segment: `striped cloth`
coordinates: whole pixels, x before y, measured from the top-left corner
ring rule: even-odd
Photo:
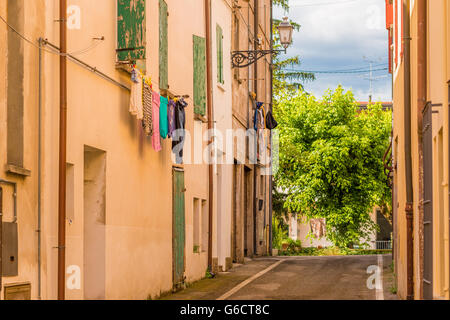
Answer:
[[[143,125],[144,131],[147,136],[152,136],[153,134],[152,108],[152,90],[150,86],[146,83],[144,81],[143,96]]]

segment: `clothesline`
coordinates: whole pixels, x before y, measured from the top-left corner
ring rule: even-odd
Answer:
[[[176,98],[183,98],[189,100],[194,106],[194,102],[190,97],[188,94],[180,95],[175,92],[171,90],[159,89],[160,92],[160,93],[166,91],[171,94]],[[153,80],[152,77],[145,74],[138,68],[134,64],[134,69],[138,71],[143,78],[149,78],[151,86],[153,87],[154,83],[158,88],[160,88],[160,87],[159,83]],[[168,95],[167,93],[167,98],[174,100]]]
[[[161,93],[153,89],[152,84],[151,77],[147,76],[134,65],[132,65],[131,75],[131,88],[129,112],[136,117],[136,119],[142,121],[142,128],[147,136],[151,136],[153,149],[157,152],[162,151],[162,146],[161,141],[168,138],[172,139],[172,151],[175,155],[177,164],[183,163],[183,152],[185,133],[186,117],[185,108],[189,105],[182,97],[169,100],[170,94],[166,97]]]

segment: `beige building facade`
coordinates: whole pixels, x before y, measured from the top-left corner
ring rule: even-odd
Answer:
[[[450,31],[450,2],[445,0],[419,1],[407,1],[387,0],[388,28],[392,41],[390,51],[392,56],[393,92],[394,103],[393,160],[394,255],[396,280],[399,296],[404,299],[450,299],[449,286],[450,267],[449,261],[449,108],[450,52],[448,47]]]
[[[263,141],[254,130],[254,117],[257,102],[261,102],[266,113],[272,108],[272,82],[271,75],[272,59],[271,55],[266,55],[253,64],[243,68],[234,67],[232,72],[233,112],[233,128],[238,132],[248,132],[248,138],[244,143],[236,144],[234,151],[235,164],[233,175],[233,213],[232,224],[233,228],[232,253],[233,261],[242,263],[245,257],[251,257],[255,255],[271,255],[271,196],[272,192],[271,159],[271,134],[270,130],[264,130]],[[271,23],[272,15],[272,1],[268,0],[252,1],[236,0],[233,2],[232,37],[232,51],[267,50],[272,47],[272,27]],[[257,143],[259,150],[255,149]],[[257,141],[254,145],[251,141]]]
[[[237,160],[237,148],[228,149],[215,138],[213,174],[210,178],[204,151],[208,143],[208,121],[212,121],[216,130],[226,136],[226,131],[238,127],[248,128],[252,121],[252,103],[248,93],[257,91],[257,100],[270,102],[270,60],[259,61],[257,76],[265,79],[256,81],[249,71],[231,69],[230,63],[236,40],[235,21],[249,14],[238,14],[233,2],[225,0],[210,1],[211,66],[205,59],[206,26],[205,1],[160,0],[112,1],[68,0],[68,53],[67,88],[68,92],[66,190],[66,274],[65,295],[67,299],[140,299],[153,298],[204,277],[210,259],[213,271],[227,271],[236,262],[243,262],[244,253],[250,256],[269,253],[270,176],[261,175],[257,165],[240,165],[224,161],[232,155]],[[58,231],[59,91],[59,57],[57,49],[59,41],[59,0],[0,0],[0,15],[6,22],[0,21],[0,149],[3,225],[1,298],[57,299],[58,295]],[[182,165],[175,163],[171,139],[161,139],[161,152],[154,151],[151,138],[144,134],[142,122],[129,112],[131,82],[129,67],[133,62],[151,80],[153,90],[166,97],[186,96],[186,138]],[[263,40],[261,47],[270,48],[270,1],[259,1],[264,13],[259,15],[259,34]],[[137,33],[121,34],[119,25],[127,19],[124,9],[138,13],[145,19]],[[133,61],[120,60],[123,50],[138,52],[138,48],[122,48],[118,42],[122,35],[131,42],[136,40],[146,53]],[[254,39],[246,24],[254,25],[254,20],[245,18],[240,25],[242,49],[247,49]],[[209,120],[206,107],[206,68],[211,68],[212,115]],[[245,202],[252,226],[243,231],[242,212],[236,209]],[[245,0],[242,10],[253,10]],[[209,179],[212,179],[213,193],[208,192]],[[264,203],[259,211],[255,206],[260,199]],[[240,191],[245,176],[246,193]],[[236,110],[242,110],[242,117],[236,117]],[[244,238],[248,247],[241,245]]]

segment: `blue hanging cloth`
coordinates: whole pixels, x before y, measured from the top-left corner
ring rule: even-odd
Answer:
[[[253,122],[254,122],[254,129],[256,132],[258,128],[257,127],[258,113],[259,109],[265,104],[262,102],[258,102],[257,101],[256,106]]]

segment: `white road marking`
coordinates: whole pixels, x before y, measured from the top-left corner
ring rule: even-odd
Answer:
[[[376,300],[384,300],[383,278],[383,257],[382,255],[378,255],[377,257],[377,261],[379,270],[379,277],[378,284],[376,287]]]
[[[218,298],[216,299],[219,300],[225,300],[231,296],[250,283],[268,272],[275,268],[279,265],[285,261],[283,260],[279,260],[279,261],[273,264],[267,268],[263,270],[246,280],[242,282],[232,289]]]

